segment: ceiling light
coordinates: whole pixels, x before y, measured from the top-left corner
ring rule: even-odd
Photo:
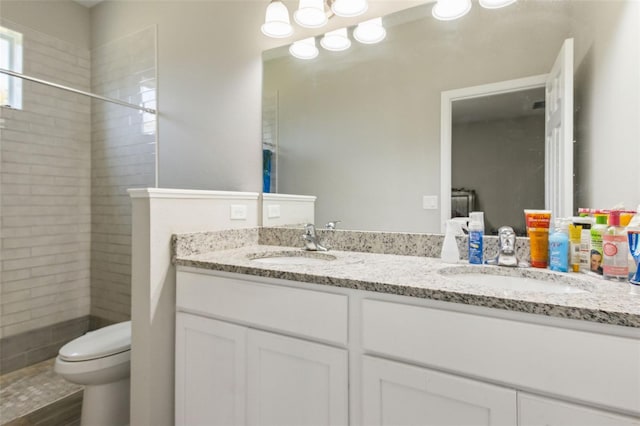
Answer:
[[[511,5],[512,4],[516,2],[518,0],[479,0],[479,4],[483,7],[489,9],[495,9],[500,8]]]
[[[307,60],[312,59],[318,56],[319,52],[316,46],[315,39],[314,37],[311,37],[295,42],[290,46],[289,51],[294,57]]]
[[[334,14],[341,17],[353,17],[358,16],[366,12],[368,8],[367,0],[336,0],[332,3],[331,8]]]
[[[471,0],[438,0],[432,9],[432,13],[433,17],[439,20],[452,20],[460,18],[468,13],[471,8]]]
[[[321,45],[324,49],[332,51],[342,51],[347,49],[351,46],[351,42],[348,37],[346,28],[342,28],[337,30],[331,31],[326,33],[320,42]]]
[[[324,26],[328,20],[326,13],[325,13],[323,0],[300,0],[298,10],[294,14],[294,19],[300,26],[308,28],[316,28]]]
[[[265,19],[265,23],[262,25],[261,30],[267,36],[275,38],[284,38],[289,36],[293,33],[293,29],[290,23],[288,10],[281,0],[272,0],[266,10]]]
[[[383,40],[386,35],[386,31],[382,25],[382,19],[383,18],[379,17],[360,23],[354,31],[353,35],[356,40],[361,43],[368,44],[372,44],[377,43]]]

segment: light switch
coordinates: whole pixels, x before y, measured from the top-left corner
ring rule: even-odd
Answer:
[[[436,195],[427,195],[423,196],[423,209],[438,209],[438,196]]]
[[[231,205],[230,214],[230,219],[233,220],[246,220],[247,218],[247,206],[245,205]]]
[[[280,218],[281,214],[280,207],[280,205],[268,205],[267,211],[267,215],[269,219]]]

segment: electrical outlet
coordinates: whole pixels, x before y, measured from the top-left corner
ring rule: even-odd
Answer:
[[[281,214],[280,207],[280,205],[268,205],[267,211],[267,215],[269,219],[280,218]]]
[[[423,209],[438,209],[438,196],[436,195],[427,195],[423,196]]]
[[[247,218],[247,206],[245,205],[231,205],[230,212],[230,219],[233,220],[246,220]]]

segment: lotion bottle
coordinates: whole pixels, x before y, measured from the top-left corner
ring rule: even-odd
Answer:
[[[628,255],[629,249],[627,233],[626,229],[620,225],[620,210],[612,210],[609,215],[609,227],[602,237],[603,249],[603,275],[605,279],[623,281],[627,281],[629,272],[628,263]]]
[[[457,263],[460,258],[459,250],[457,244],[455,236],[461,232],[461,224],[453,219],[450,219],[446,221],[445,236],[443,243],[441,253],[441,261],[448,263]]]
[[[560,272],[568,272],[569,268],[569,234],[568,236],[569,223],[562,219],[556,219],[554,232],[549,237],[549,242],[548,246],[549,252],[549,269]]]

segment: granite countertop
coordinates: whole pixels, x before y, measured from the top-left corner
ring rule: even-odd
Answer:
[[[443,263],[440,259],[432,257],[333,250],[326,252],[306,252],[299,248],[259,243],[256,237],[232,245],[226,240],[226,247],[192,250],[176,250],[176,238],[174,237],[174,263],[178,266],[192,267],[347,288],[407,296],[557,317],[584,320],[599,323],[640,328],[640,295],[631,295],[629,283],[608,281],[588,274],[568,274],[530,268],[510,268],[482,265],[470,265],[464,260],[455,265]],[[568,293],[556,293],[532,291],[520,291],[515,287],[506,289],[470,284],[461,274],[467,272],[536,278],[545,276],[549,282],[579,291]],[[301,256],[329,256],[331,260],[314,264],[269,264],[257,262],[252,259],[277,255],[285,253]]]

